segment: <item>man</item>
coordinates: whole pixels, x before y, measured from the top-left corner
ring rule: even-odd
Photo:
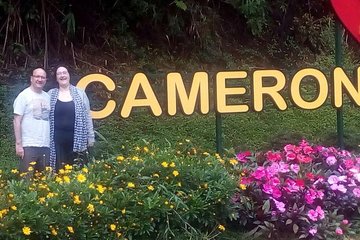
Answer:
[[[16,155],[20,157],[20,162],[19,169],[21,173],[29,172],[32,168],[35,170],[42,171],[49,162],[49,156],[50,152],[49,147],[49,131],[50,133],[49,120],[50,102],[49,95],[42,90],[47,81],[45,69],[37,68],[32,73],[30,80],[30,86],[21,92],[16,98],[13,105],[14,109],[14,127],[16,146]]]

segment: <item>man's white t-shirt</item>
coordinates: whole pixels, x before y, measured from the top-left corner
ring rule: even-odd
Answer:
[[[49,121],[50,103],[50,99],[49,95],[45,92],[37,93],[33,91],[28,87],[19,94],[15,100],[13,105],[14,109],[14,114],[20,115],[24,116],[22,118],[21,127],[22,143],[23,147],[49,147],[50,143],[50,128]]]

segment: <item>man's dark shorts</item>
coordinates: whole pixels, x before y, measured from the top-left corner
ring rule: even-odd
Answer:
[[[24,147],[24,155],[23,159],[20,159],[20,163],[19,168],[20,173],[29,172],[29,167],[31,167],[36,171],[43,171],[48,164],[49,166],[50,150],[48,147]]]

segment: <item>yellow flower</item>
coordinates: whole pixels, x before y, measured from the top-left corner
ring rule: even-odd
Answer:
[[[220,224],[218,227],[219,230],[221,231],[225,231],[225,227],[224,226]]]
[[[57,194],[50,192],[47,194],[47,198],[51,198],[55,196]]]
[[[239,184],[240,189],[245,190],[247,189],[245,188],[247,188],[245,184]]]
[[[70,233],[74,233],[74,230],[72,226],[67,226],[67,228]]]
[[[80,197],[77,195],[76,194],[73,198],[74,204],[80,204],[81,202]]]
[[[35,161],[31,161],[33,162],[28,163],[33,166],[37,164],[36,163]]]
[[[23,234],[26,235],[30,235],[31,233],[32,232],[30,227],[24,226],[22,229]]]
[[[174,167],[176,166],[174,162],[171,162],[171,164],[169,166],[173,168]]]
[[[63,178],[64,182],[69,183],[70,183],[70,178],[68,176],[64,176]]]
[[[146,147],[143,148],[144,152],[148,152],[149,151],[148,147],[144,146]]]
[[[57,236],[58,233],[57,232],[55,228],[51,228],[51,234],[55,236]]]
[[[167,205],[170,203],[167,201],[164,202],[166,206]]]
[[[168,163],[164,161],[164,162],[161,163],[161,165],[165,168],[169,167],[168,166]]]
[[[124,214],[126,213],[126,208],[125,208],[121,210],[121,213]]]
[[[83,169],[82,167],[82,170],[84,173],[88,173],[88,169],[84,167]]]
[[[155,188],[151,185],[147,186],[147,189],[151,191],[155,190],[153,189]]]
[[[116,229],[116,225],[114,224],[110,224],[110,229],[113,231],[117,230]]]
[[[10,207],[11,209],[15,211],[16,209],[17,211],[17,207],[14,205]]]
[[[56,182],[61,184],[63,181],[61,177],[56,176],[55,180]]]
[[[81,183],[86,181],[86,177],[82,174],[78,174],[80,175],[77,175],[77,181]]]
[[[0,219],[4,217],[8,212],[10,210],[6,209],[2,209],[1,211],[0,209]]]
[[[127,187],[130,188],[135,188],[135,184],[131,182],[128,182]]]
[[[29,168],[28,166],[28,171],[33,171],[34,169],[31,165]]]
[[[102,185],[97,185],[96,191],[97,190],[100,194],[101,192],[101,194],[105,192],[106,188],[107,187],[103,187]]]
[[[49,172],[52,171],[52,167],[47,166],[45,169],[45,170]]]
[[[74,168],[70,165],[66,164],[64,168],[66,169],[64,170],[72,170]]]
[[[172,173],[175,177],[179,175],[179,172],[176,170],[175,169]]]
[[[45,201],[45,197],[40,197],[39,199],[39,203],[44,203]]]
[[[95,210],[94,205],[92,204],[88,204],[87,209],[89,213],[93,213]]]
[[[64,169],[60,169],[59,172],[59,174],[64,174],[65,173]]]
[[[234,165],[238,164],[238,161],[235,159],[231,159],[229,160],[230,164],[234,166]]]
[[[119,161],[123,161],[125,158],[122,156],[118,156],[117,159]]]

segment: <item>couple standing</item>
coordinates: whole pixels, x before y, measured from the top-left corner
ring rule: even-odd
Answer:
[[[42,172],[46,165],[57,171],[67,164],[71,165],[74,164],[74,159],[86,151],[88,146],[93,146],[95,140],[94,135],[92,119],[90,113],[90,106],[88,98],[84,91],[70,84],[70,76],[67,68],[61,66],[56,69],[56,79],[59,87],[51,89],[47,94],[43,89],[47,80],[45,69],[39,68],[33,70],[30,80],[30,86],[21,92],[14,101],[14,127],[16,146],[16,154],[21,158],[19,168],[21,173],[28,172],[29,167],[35,162],[34,169]]]

